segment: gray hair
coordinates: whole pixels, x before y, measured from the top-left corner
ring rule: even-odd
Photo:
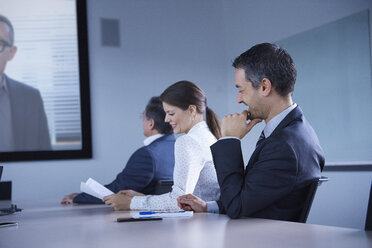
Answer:
[[[13,47],[14,41],[14,29],[12,24],[8,18],[0,14],[0,22],[4,22],[9,28],[9,35],[10,43]]]

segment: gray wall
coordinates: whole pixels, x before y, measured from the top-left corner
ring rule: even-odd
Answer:
[[[313,1],[297,0],[270,1],[218,0],[199,1],[163,0],[154,1],[136,0],[88,0],[88,15],[90,55],[93,146],[94,159],[88,160],[80,160],[4,163],[4,180],[12,180],[14,184],[14,200],[53,198],[59,200],[65,194],[78,191],[80,182],[90,176],[103,183],[109,183],[123,167],[130,154],[141,145],[143,139],[140,116],[147,101],[153,95],[160,94],[165,87],[176,81],[184,79],[194,81],[204,89],[207,94],[210,106],[221,116],[231,112],[239,112],[244,108],[237,104],[231,60],[254,44],[265,41],[273,42],[338,19],[367,8],[372,9],[372,3],[368,0],[317,0]],[[309,223],[333,225],[358,228],[363,227],[372,171],[327,171],[323,174],[329,177],[330,181],[320,187],[309,217]],[[100,46],[100,18],[116,18],[120,20],[121,48],[109,48]],[[255,128],[243,141],[244,158],[248,159],[262,125]]]

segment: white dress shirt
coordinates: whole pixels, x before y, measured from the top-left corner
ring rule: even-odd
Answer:
[[[219,199],[220,195],[220,189],[217,181],[217,177],[213,162],[210,146],[216,142],[216,139],[209,129],[205,121],[202,121],[193,126],[187,134],[176,139],[175,146],[175,164],[173,176],[174,185],[171,192],[161,195],[135,196],[132,200],[130,206],[130,210],[179,210],[176,199],[180,196],[191,193],[206,201],[214,201]]]
[[[266,139],[267,138],[272,134],[272,133],[275,129],[280,123],[293,109],[297,107],[297,104],[295,103],[277,115],[268,122],[265,126],[264,130],[263,131]],[[207,211],[211,213],[219,213],[219,209],[218,205],[216,201],[211,201],[207,202]],[[234,138],[238,139],[240,138],[234,137],[223,137],[220,139]]]
[[[143,142],[145,146],[148,146],[149,145],[154,141],[159,138],[163,136],[163,134],[156,134],[151,136],[150,136],[146,138]]]

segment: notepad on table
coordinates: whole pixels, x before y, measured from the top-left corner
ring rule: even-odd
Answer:
[[[83,192],[98,198],[102,200],[103,198],[104,197],[115,193],[105,187],[101,184],[91,178],[90,178],[85,182],[81,182],[80,189]]]

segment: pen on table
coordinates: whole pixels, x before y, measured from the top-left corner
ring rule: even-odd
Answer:
[[[181,211],[173,212],[163,212],[149,211],[145,211],[139,212],[139,215],[149,215],[154,214],[169,213],[183,213],[186,211],[182,210]]]

